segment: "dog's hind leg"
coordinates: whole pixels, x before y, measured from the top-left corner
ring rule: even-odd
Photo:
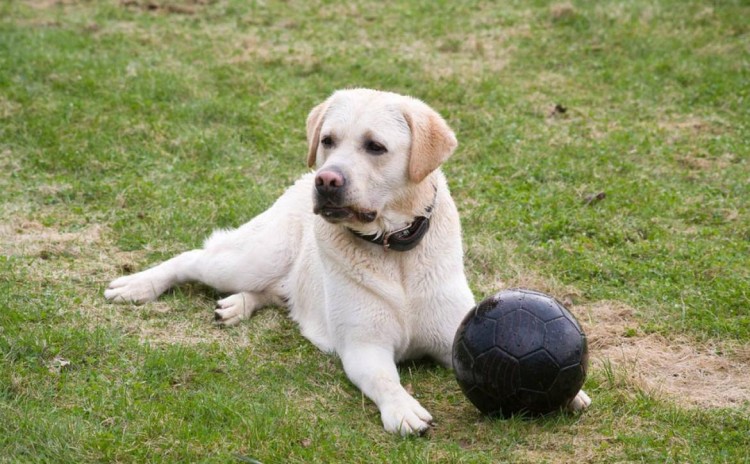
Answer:
[[[195,280],[228,294],[237,294],[220,301],[216,317],[225,325],[232,324],[250,315],[254,309],[269,303],[280,303],[287,298],[282,282],[289,273],[302,242],[304,218],[312,208],[308,193],[312,187],[312,176],[305,176],[293,186],[270,208],[237,229],[215,231],[205,242],[203,248],[188,251],[149,269],[132,275],[121,277],[111,282],[105,292],[105,298],[115,302],[143,303],[154,300],[171,286]]]
[[[105,298],[114,302],[128,302],[140,304],[155,300],[165,291],[174,285],[191,279],[185,273],[193,267],[203,250],[192,250],[179,255],[154,267],[138,273],[118,278],[111,282],[105,292]]]
[[[131,302],[139,304],[152,301],[172,286],[185,282],[196,281],[210,286],[222,292],[235,293],[248,292],[253,298],[244,297],[246,301],[257,300],[256,303],[240,306],[254,309],[270,302],[272,289],[277,288],[277,284],[289,271],[293,257],[296,239],[291,232],[292,227],[285,227],[286,234],[280,233],[268,223],[272,215],[263,214],[237,229],[215,231],[206,241],[203,248],[185,252],[154,267],[132,275],[121,277],[111,282],[105,292],[105,298],[115,302]],[[239,315],[249,315],[253,310],[237,309],[231,317],[227,315],[225,323]]]

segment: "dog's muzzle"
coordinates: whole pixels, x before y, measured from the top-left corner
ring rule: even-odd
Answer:
[[[336,167],[331,167],[320,170],[316,175],[315,180],[315,199],[313,212],[320,215],[326,220],[330,222],[335,223],[346,221],[354,221],[364,223],[368,223],[374,221],[377,216],[377,212],[369,211],[364,211],[351,207],[345,203],[345,191],[347,184],[346,176]]]

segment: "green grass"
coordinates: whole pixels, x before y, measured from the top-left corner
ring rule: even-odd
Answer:
[[[229,331],[211,326],[212,291],[198,286],[185,286],[142,309],[108,305],[102,289],[115,276],[141,269],[178,251],[197,246],[213,228],[237,226],[265,209],[304,170],[306,113],[336,88],[365,86],[419,96],[444,114],[457,133],[461,147],[445,167],[464,225],[467,273],[479,299],[507,284],[538,285],[560,297],[570,293],[579,316],[602,300],[635,308],[627,337],[647,336],[735,353],[746,370],[750,327],[750,5],[743,1],[460,2],[253,2],[244,0],[70,1],[0,1],[0,367],[0,462],[749,462],[750,428],[747,403],[714,410],[687,406],[674,397],[639,387],[623,371],[594,363],[586,387],[596,402],[586,414],[535,420],[485,421],[463,398],[450,372],[427,364],[404,364],[401,376],[439,423],[428,437],[404,439],[384,434],[376,409],[346,380],[338,360],[317,351],[278,310],[268,310]]]

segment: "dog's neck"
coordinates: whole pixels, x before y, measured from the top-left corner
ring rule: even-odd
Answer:
[[[381,246],[386,250],[399,251],[408,251],[416,247],[422,240],[428,232],[430,225],[430,218],[435,208],[437,200],[437,185],[434,180],[431,184],[432,195],[431,196],[432,200],[429,205],[418,207],[419,213],[416,213],[412,221],[405,226],[394,230],[384,230],[371,234],[365,234],[350,228],[349,231],[357,237],[368,242]]]

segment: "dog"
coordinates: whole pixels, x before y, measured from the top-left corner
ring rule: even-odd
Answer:
[[[147,270],[112,281],[104,293],[107,300],[141,304],[155,299],[173,285],[196,280],[231,295],[218,301],[214,316],[219,325],[231,326],[247,318],[258,308],[268,305],[287,305],[291,318],[298,323],[302,334],[322,351],[338,354],[349,379],[378,406],[385,431],[403,434],[421,434],[430,428],[433,416],[401,386],[396,363],[426,356],[451,369],[453,337],[462,319],[475,303],[464,273],[460,218],[440,167],[457,148],[457,139],[445,120],[425,103],[412,97],[368,89],[339,90],[312,110],[307,118],[308,166],[316,170],[301,177],[267,210],[235,230],[216,230],[199,249],[188,251]],[[591,402],[582,391],[571,404],[571,409],[582,409]]]

